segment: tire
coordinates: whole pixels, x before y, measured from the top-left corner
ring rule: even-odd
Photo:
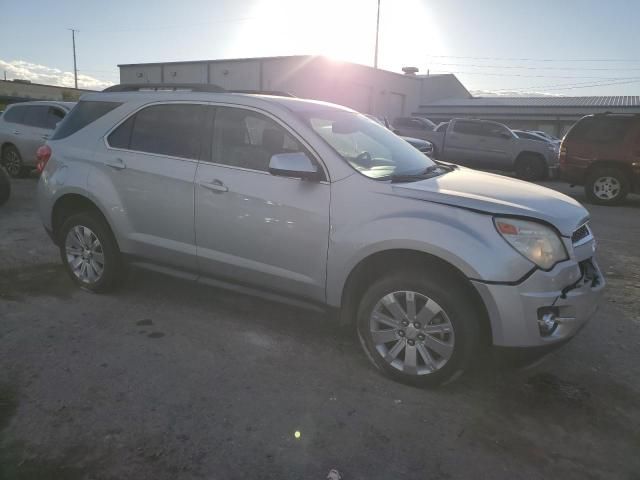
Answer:
[[[437,280],[415,270],[405,270],[381,278],[370,285],[362,296],[357,315],[357,332],[361,344],[371,362],[390,378],[403,383],[421,387],[433,387],[459,377],[468,367],[471,361],[480,353],[481,335],[478,313],[465,288],[460,282],[448,275],[437,274]],[[406,292],[413,292],[414,303],[417,314],[413,316],[408,305]],[[408,312],[407,319],[414,321],[422,321],[420,325],[399,323],[397,318],[404,318],[402,312]],[[440,313],[424,315],[426,311],[434,313],[440,309]],[[402,310],[398,315],[397,306]],[[428,302],[429,308],[423,311]]]
[[[8,145],[3,148],[2,153],[2,163],[5,168],[10,176],[14,178],[20,178],[24,176],[25,168],[20,154],[17,148],[12,145]]]
[[[626,197],[629,192],[630,186],[627,176],[623,170],[613,167],[599,168],[590,173],[587,177],[585,184],[585,194],[590,202],[599,205],[612,206],[621,203]]]
[[[547,170],[547,166],[543,158],[532,154],[522,154],[517,160],[515,166],[515,172],[517,177],[523,180],[532,181],[542,180],[546,178],[548,173]]]
[[[11,189],[10,179],[8,174],[4,168],[0,165],[0,206],[4,204],[8,201],[10,197]]]
[[[101,293],[111,291],[121,283],[125,271],[121,254],[114,237],[109,227],[101,217],[91,212],[83,212],[71,216],[63,222],[59,235],[60,255],[68,274],[75,283],[82,288],[97,293]],[[99,242],[96,247],[95,238]],[[87,248],[90,244],[94,248]],[[74,266],[74,261],[79,266]]]

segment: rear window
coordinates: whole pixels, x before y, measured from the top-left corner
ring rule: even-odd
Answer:
[[[80,101],[69,113],[59,125],[51,139],[54,140],[65,138],[69,136],[103,116],[122,104],[121,103],[113,102],[89,101]]]
[[[630,118],[602,117],[588,117],[580,121],[572,128],[567,137],[569,140],[591,143],[609,144],[621,142],[623,141],[632,123]]]

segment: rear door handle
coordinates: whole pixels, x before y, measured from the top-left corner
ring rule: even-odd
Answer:
[[[120,158],[116,158],[114,159],[110,159],[105,162],[106,165],[116,170],[122,170],[126,168],[126,165],[124,161]]]
[[[200,185],[205,188],[214,192],[219,193],[223,193],[229,191],[228,187],[221,181],[216,179],[211,182],[201,182]]]
[[[21,133],[20,131],[16,130],[14,130],[13,133],[15,135],[20,135]]]
[[[44,134],[40,137],[44,140],[48,140],[49,138],[49,134]]]

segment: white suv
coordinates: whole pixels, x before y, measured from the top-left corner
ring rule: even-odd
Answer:
[[[467,369],[486,346],[523,347],[544,351],[571,338],[593,313],[605,282],[594,260],[595,243],[588,225],[588,212],[575,200],[540,186],[431,160],[381,125],[350,109],[325,103],[293,98],[224,92],[212,87],[123,86],[85,95],[40,152],[40,161],[46,165],[38,186],[39,211],[46,229],[59,247],[63,263],[77,285],[100,293],[121,281],[124,262],[217,286],[338,312],[342,322],[355,324],[362,346],[375,366],[399,381],[433,386]]]

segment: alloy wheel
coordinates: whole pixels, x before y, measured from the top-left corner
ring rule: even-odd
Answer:
[[[378,301],[374,307],[369,320],[370,335],[376,350],[389,365],[404,373],[414,375],[427,375],[444,367],[452,356],[455,344],[454,328],[444,309],[435,301],[422,294],[411,291],[397,291],[388,294]]]
[[[621,183],[617,178],[610,176],[605,176],[597,178],[593,184],[593,194],[598,198],[602,200],[609,201],[615,199],[620,193],[622,189]]]
[[[80,281],[89,284],[97,283],[102,277],[105,263],[103,247],[97,235],[90,228],[80,225],[75,225],[67,234],[65,241],[65,249],[69,268]]]
[[[13,150],[10,150],[4,154],[4,165],[7,171],[10,175],[14,177],[19,175],[21,171],[21,161],[19,156],[17,152]]]

